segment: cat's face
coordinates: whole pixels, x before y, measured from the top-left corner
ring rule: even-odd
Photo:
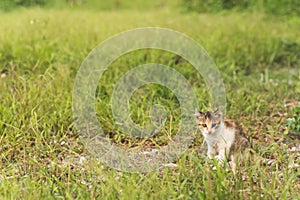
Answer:
[[[202,133],[209,135],[219,128],[220,124],[222,120],[222,114],[219,108],[216,111],[212,112],[199,112],[196,108],[195,113],[195,114],[197,121],[198,126]]]

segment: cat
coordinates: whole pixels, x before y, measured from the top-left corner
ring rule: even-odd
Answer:
[[[205,112],[199,112],[196,108],[195,114],[198,126],[201,131],[205,141],[207,144],[207,156],[212,159],[213,158],[217,159],[220,165],[225,161],[230,161],[230,165],[233,171],[235,171],[237,159],[241,153],[243,151],[248,148],[250,144],[243,131],[242,127],[238,125],[232,120],[223,120],[222,111],[218,109],[212,112],[209,111]]]

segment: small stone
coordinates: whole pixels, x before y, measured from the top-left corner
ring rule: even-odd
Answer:
[[[165,167],[169,167],[174,168],[178,166],[177,164],[172,163],[168,163],[163,165]]]

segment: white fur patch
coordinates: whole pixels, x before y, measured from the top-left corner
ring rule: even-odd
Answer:
[[[219,154],[222,150],[224,151],[225,150],[227,154],[229,152],[230,148],[234,142],[235,138],[235,132],[234,128],[226,128],[223,123],[221,123],[217,130],[216,130],[210,134],[206,133],[202,131],[203,136],[204,136],[206,143],[207,141],[208,148],[215,149],[216,153]]]

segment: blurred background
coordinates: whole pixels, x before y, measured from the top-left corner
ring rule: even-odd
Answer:
[[[132,9],[145,10],[168,9],[184,12],[213,13],[232,10],[239,11],[257,11],[279,16],[300,16],[300,2],[296,0],[154,0],[150,1],[132,0],[67,0],[1,0],[0,7],[2,11],[10,11],[22,7],[32,7],[55,8],[63,9],[67,8],[70,9],[90,9],[99,11],[108,10],[128,10]]]

